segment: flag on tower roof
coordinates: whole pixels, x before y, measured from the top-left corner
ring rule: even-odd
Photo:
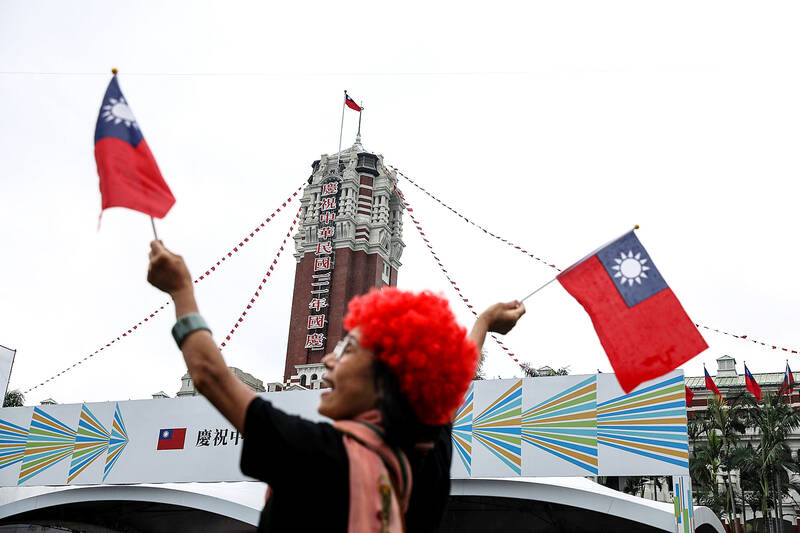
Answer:
[[[757,401],[761,401],[762,396],[762,392],[760,387],[753,376],[750,372],[745,363],[744,365],[745,375],[745,381],[746,389],[755,397]]]
[[[647,252],[632,230],[621,237],[607,244],[562,272],[557,278],[564,288],[585,308],[591,319],[600,341],[608,356],[621,387],[628,393],[642,382],[659,377],[676,368],[708,347],[695,325],[686,313],[675,295],[664,280]]]
[[[99,183],[102,200],[102,210],[112,207],[123,207],[135,210],[157,218],[163,218],[176,201],[161,174],[157,164],[144,138],[139,125],[127,101],[121,91],[115,74],[104,95],[96,125],[95,136],[95,156],[100,183]]]
[[[345,104],[350,108],[354,110],[359,112],[363,110],[364,109],[360,106],[345,92]]]
[[[709,374],[707,369],[704,366],[705,380],[705,385],[706,389],[713,392],[717,397],[720,402],[722,401],[722,395],[712,378]]]

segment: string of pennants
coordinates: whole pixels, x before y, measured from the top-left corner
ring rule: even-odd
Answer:
[[[219,347],[221,351],[231,339],[231,337],[243,322],[246,317],[259,296],[275,267],[278,263],[278,260],[285,248],[287,241],[291,236],[293,230],[300,216],[302,207],[298,210],[276,254],[264,275],[253,295],[226,336],[224,341],[220,343]]]
[[[478,314],[474,309],[474,307],[464,295],[457,283],[453,280],[447,269],[445,268],[426,235],[412,208],[401,191],[400,191],[395,184],[394,189],[399,195],[408,214],[432,256],[446,278],[459,297],[467,307],[472,314],[477,318]],[[490,332],[490,336],[523,371],[527,375],[529,372],[525,366],[519,362],[518,358],[495,334]]]
[[[496,239],[530,257],[560,272],[563,271],[559,267],[535,255],[514,242],[507,239],[491,231],[475,222],[452,207],[421,186],[408,176],[394,166],[387,165],[390,169],[395,171],[402,177],[416,188],[466,222],[479,229],[484,233]],[[798,349],[793,349],[751,338],[746,334],[737,334],[697,323],[694,325],[703,329],[734,338],[751,342],[758,345],[768,348],[794,354],[800,353]]]
[[[289,196],[268,216],[262,221],[218,260],[194,280],[195,284],[205,279],[211,275],[225,262],[257,236],[260,231],[297,196],[304,186],[302,184]],[[164,304],[155,309],[147,316],[131,326],[118,336],[76,362],[38,384],[24,390],[22,394],[27,394],[52,381],[92,358],[126,337],[135,333],[139,327],[143,326],[156,316],[159,312],[164,310],[171,303],[167,300]]]
[[[479,229],[484,233],[496,239],[541,263],[561,273],[562,269],[544,259],[539,257],[525,249],[516,243],[496,234],[475,222],[447,204],[421,186],[394,166],[388,165],[389,168],[395,171],[415,187],[432,199],[441,205],[466,222]]]
[[[560,268],[511,241],[475,222],[428,191],[411,178],[394,166],[386,165],[423,193],[469,224],[495,239],[517,250],[521,253],[559,272]],[[115,338],[49,378],[23,391],[25,395],[52,381],[92,358],[126,337],[133,334],[167,307],[171,303],[167,301]],[[250,242],[277,214],[297,197],[303,186],[302,184],[278,207],[218,260],[194,280],[195,284],[210,276],[225,262]],[[440,260],[406,198],[395,184],[395,189],[400,196],[409,215],[431,254],[447,279],[460,298],[474,316],[478,316],[472,305],[462,292]],[[219,347],[224,348],[244,320],[274,268],[283,251],[300,214],[299,209],[289,230],[264,277],[248,303]],[[738,339],[748,341],[761,346],[794,354],[799,354],[797,350],[751,338],[746,334],[737,334],[700,324],[694,324],[700,328]],[[527,373],[527,369],[510,349],[492,333],[490,334],[494,341]]]

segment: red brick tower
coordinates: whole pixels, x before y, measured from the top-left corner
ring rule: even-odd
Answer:
[[[365,151],[358,137],[351,148],[330,156],[324,155],[312,165],[312,173],[302,198],[301,223],[295,236],[295,257],[297,262],[283,383],[318,389],[323,370],[320,360],[344,335],[342,321],[351,298],[367,292],[371,287],[395,286],[404,244],[402,240],[402,202],[395,188],[397,174],[384,166],[382,156]]]

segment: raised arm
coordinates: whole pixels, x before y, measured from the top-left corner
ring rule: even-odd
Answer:
[[[519,319],[525,312],[525,308],[523,304],[517,301],[511,301],[513,302],[497,303],[489,307],[479,315],[469,335],[476,344],[479,351],[481,350],[484,343],[486,334],[490,331],[502,334],[508,333],[516,324]]]
[[[197,390],[209,400],[220,413],[234,425],[238,431],[243,432],[247,407],[256,395],[230,371],[209,331],[205,330],[196,330],[185,337],[180,347],[189,372]],[[182,257],[167,250],[161,241],[151,241],[150,263],[147,278],[149,283],[170,295],[174,301],[177,319],[192,313],[198,313],[198,306],[195,299],[192,279]]]

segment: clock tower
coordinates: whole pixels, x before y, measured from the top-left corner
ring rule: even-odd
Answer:
[[[395,286],[404,245],[402,238],[402,201],[396,189],[397,175],[384,166],[382,156],[363,149],[359,134],[353,146],[333,155],[324,155],[312,164],[312,172],[301,200],[301,221],[294,236],[296,269],[283,383],[290,387],[319,388],[324,368],[320,361],[345,335],[342,322],[351,298],[365,293],[374,287]]]

